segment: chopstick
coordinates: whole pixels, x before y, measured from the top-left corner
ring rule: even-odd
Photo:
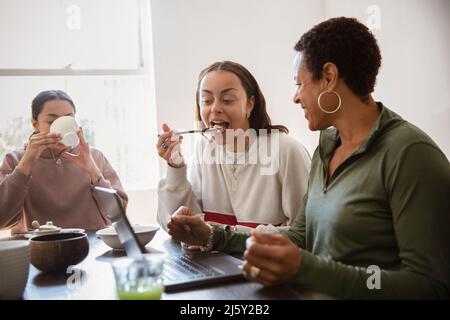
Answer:
[[[199,129],[183,131],[178,131],[174,130],[174,134],[177,135],[189,134],[196,133],[203,133],[208,132],[221,131],[221,129],[217,128],[206,128],[202,129]],[[158,134],[158,137],[162,136],[160,135],[162,134]]]
[[[179,131],[174,131],[176,135],[177,134],[180,135],[185,134],[198,133],[202,133],[216,131],[220,131],[220,129],[216,128],[206,128],[202,129],[195,130]]]

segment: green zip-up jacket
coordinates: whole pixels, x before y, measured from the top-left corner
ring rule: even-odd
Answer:
[[[450,299],[450,166],[447,158],[429,136],[378,102],[381,113],[366,141],[336,169],[331,178],[327,178],[327,168],[334,151],[340,143],[339,133],[334,127],[321,132],[319,145],[313,156],[306,202],[291,228],[283,233],[301,249],[303,258],[299,271],[291,281],[336,298],[345,299]],[[226,231],[214,228],[214,248],[227,252],[244,252],[247,234]]]

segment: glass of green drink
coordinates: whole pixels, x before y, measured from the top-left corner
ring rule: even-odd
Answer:
[[[112,263],[115,278],[118,297],[122,300],[160,300],[164,289],[163,278],[163,270],[165,254],[159,253],[150,253],[148,254],[144,254],[140,257],[133,257],[119,258]]]

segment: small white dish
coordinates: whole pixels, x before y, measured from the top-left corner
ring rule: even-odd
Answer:
[[[74,117],[70,116],[63,116],[56,119],[52,124],[50,128],[50,133],[60,133],[62,137],[61,143],[67,146],[72,148],[76,147],[79,143],[79,139],[77,133],[79,126],[77,122]]]
[[[160,228],[155,226],[149,225],[133,225],[132,227],[138,239],[140,245],[144,247],[153,239],[156,233]],[[112,226],[98,231],[95,233],[103,240],[105,244],[112,248],[116,250],[124,250],[122,245],[118,237],[115,229]]]
[[[33,230],[32,233],[38,235],[51,234],[55,233],[59,233],[61,230],[61,228],[57,227],[59,228],[56,228],[52,230]]]
[[[85,229],[79,228],[59,228],[59,230],[45,231],[34,230],[27,233],[23,235],[25,238],[30,239],[37,236],[42,235],[48,234],[63,233],[84,233],[85,231]]]
[[[85,229],[79,228],[65,228],[60,231],[60,232],[65,233],[84,233],[85,231]]]

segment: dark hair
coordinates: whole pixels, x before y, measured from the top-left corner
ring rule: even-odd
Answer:
[[[74,103],[68,94],[61,90],[50,90],[46,91],[43,91],[38,94],[33,100],[31,105],[32,111],[32,118],[37,121],[38,116],[42,111],[44,104],[49,101],[54,100],[64,100],[68,102],[72,105],[75,113],[76,111],[75,105]]]
[[[277,129],[288,134],[288,130],[285,126],[279,125],[272,125],[271,120],[267,112],[265,99],[256,80],[250,72],[243,66],[237,63],[230,61],[222,61],[220,62],[215,62],[201,71],[199,75],[196,93],[196,120],[202,122],[200,110],[199,93],[201,82],[205,75],[211,72],[221,70],[230,72],[234,74],[239,78],[248,98],[253,96],[255,100],[253,109],[249,119],[250,128],[255,129],[257,134],[259,134],[259,129],[267,129],[269,133],[273,129]]]
[[[324,64],[328,62],[334,63],[337,67],[339,71],[339,76],[343,79],[350,89],[364,101],[367,101],[369,93],[373,92],[376,81],[376,77],[381,64],[381,54],[376,40],[374,36],[366,26],[354,18],[340,17],[327,20],[315,26],[303,35],[294,47],[296,51],[303,52],[307,69],[312,73],[314,80],[319,80],[322,76],[322,69]]]

